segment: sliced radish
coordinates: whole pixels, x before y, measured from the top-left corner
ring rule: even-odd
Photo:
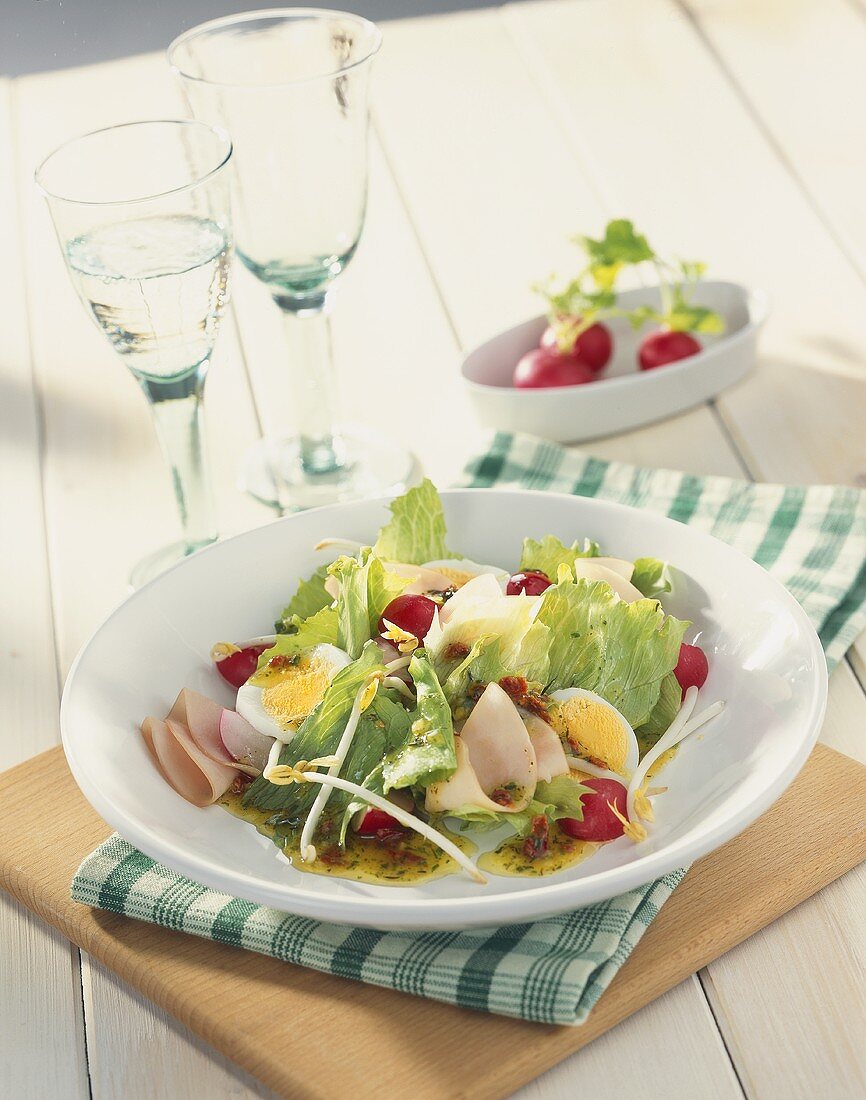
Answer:
[[[219,719],[219,732],[224,746],[228,754],[234,761],[237,768],[251,775],[259,775],[265,768],[274,739],[259,732],[239,714],[233,710],[224,709]]]

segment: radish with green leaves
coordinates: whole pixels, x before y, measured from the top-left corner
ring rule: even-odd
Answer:
[[[657,327],[642,339],[637,355],[640,370],[654,369],[694,355],[703,349],[696,335],[720,333],[724,327],[722,319],[710,310],[691,301],[705,266],[697,262],[668,260],[659,255],[628,219],[614,219],[607,224],[602,238],[577,237],[573,240],[585,252],[586,262],[580,273],[563,287],[554,288],[551,280],[535,288],[547,299],[549,325],[541,337],[540,346],[524,354],[514,373],[513,383],[516,388],[539,388],[585,384],[603,371],[613,355],[613,335],[604,320],[625,316],[636,330],[652,321]],[[629,311],[619,306],[616,285],[621,272],[628,267],[639,269],[650,264],[659,287],[660,307],[645,305]]]

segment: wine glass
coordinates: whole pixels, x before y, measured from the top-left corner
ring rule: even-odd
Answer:
[[[335,385],[328,318],[337,281],[357,250],[365,216],[367,189],[368,92],[371,63],[380,46],[381,34],[372,22],[347,13],[315,9],[273,9],[217,19],[185,32],[169,46],[168,61],[181,82],[193,116],[223,126],[231,135],[236,154],[233,178],[237,252],[244,264],[270,292],[284,317],[296,435],[289,439],[263,439],[246,458],[243,475],[245,487],[259,499],[276,506],[303,507],[400,490],[415,476],[412,454],[367,429],[335,426]]]
[[[203,440],[202,395],[213,346],[228,299],[228,277],[232,248],[229,177],[232,144],[223,130],[190,120],[133,122],[99,130],[67,142],[50,155],[36,171],[36,182],[47,200],[70,277],[89,314],[131,371],[149,402],[160,444],[169,467],[182,527],[182,541],[156,551],[135,566],[129,582],[136,588],[176,561],[218,538]]]

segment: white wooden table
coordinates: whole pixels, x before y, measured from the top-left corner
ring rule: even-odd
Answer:
[[[366,237],[341,290],[335,338],[343,406],[414,447],[432,478],[447,485],[480,442],[455,374],[460,350],[537,309],[527,284],[573,258],[567,234],[599,228],[611,214],[631,216],[663,248],[712,261],[712,273],[766,288],[774,304],[757,373],[717,401],[666,423],[591,446],[601,456],[683,469],[785,481],[866,484],[866,0],[556,0],[386,25],[384,49],[376,63],[371,202]],[[31,173],[42,156],[67,136],[119,121],[183,113],[162,57],[148,56],[0,83],[0,609],[0,766],[6,767],[57,742],[59,688],[78,646],[124,593],[129,564],[175,534],[170,492],[141,395],[76,301]],[[866,1095],[866,868],[859,868],[526,1089],[524,1097],[759,1098],[859,1098]],[[267,1095],[260,1087],[4,896],[0,896],[0,1095],[12,1097],[182,1098]],[[234,317],[225,325],[208,389],[209,430],[224,531],[238,530],[269,518],[234,488],[239,459],[261,429],[289,423],[277,313],[245,272],[237,271]],[[834,672],[824,741],[866,761],[866,641]],[[387,405],[376,397],[385,378],[393,380]]]

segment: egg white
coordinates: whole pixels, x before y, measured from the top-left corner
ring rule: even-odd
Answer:
[[[263,704],[263,687],[247,682],[237,692],[236,711],[259,732],[284,743],[290,741],[296,732],[295,728],[286,729],[267,711]],[[351,657],[343,650],[330,644],[324,643],[310,648],[303,655],[323,661],[329,670],[329,681],[341,669],[352,663]]]

